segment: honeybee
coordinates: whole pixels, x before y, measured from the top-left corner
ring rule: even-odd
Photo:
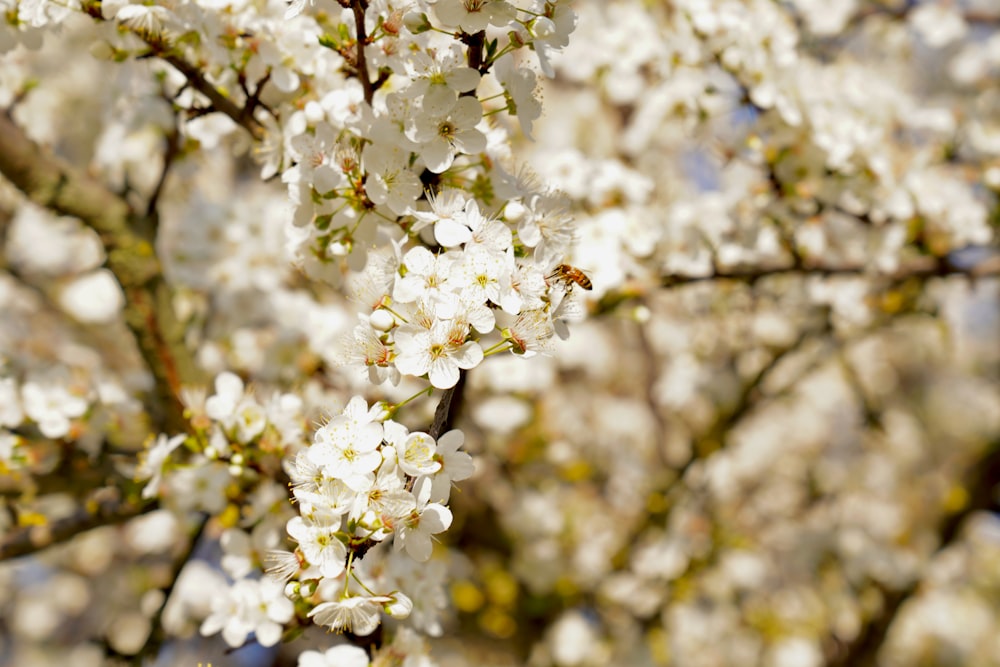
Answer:
[[[567,264],[559,264],[548,276],[548,280],[557,280],[561,281],[570,289],[573,283],[580,286],[584,290],[592,290],[593,285],[588,276],[581,270]]]

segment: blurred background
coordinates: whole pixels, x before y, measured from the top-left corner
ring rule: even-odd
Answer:
[[[1000,247],[1000,12],[993,2],[578,1],[578,25],[564,51],[551,59],[557,76],[539,83],[544,115],[512,146],[512,162],[563,193],[577,227],[572,265],[590,277],[586,317],[546,356],[496,355],[469,373],[453,413],[478,470],[451,493],[455,522],[420,575],[427,641],[434,664],[499,666],[1000,666]],[[0,100],[35,139],[123,192],[161,191],[157,245],[188,345],[209,376],[230,368],[264,390],[295,391],[313,423],[339,409],[354,392],[398,402],[420,388],[416,382],[378,388],[338,368],[338,341],[354,326],[356,309],[343,290],[312,280],[294,266],[286,240],[286,186],[261,180],[240,136],[214,113],[178,126],[146,61],[102,61],[100,26],[75,13],[38,51],[19,46],[1,55]],[[71,516],[83,490],[133,472],[149,428],[135,395],[151,388],[122,318],[122,297],[94,231],[33,204],[0,178],[0,428],[0,529],[31,526],[31,516]],[[295,665],[300,652],[350,639],[317,631],[270,650],[252,644],[234,651],[196,632],[226,580],[220,565],[224,524],[165,509],[121,518],[38,553],[4,551],[0,571],[0,664],[14,667],[123,664],[155,638],[157,667]],[[415,402],[403,421],[415,430],[432,421],[435,398]],[[168,179],[159,183],[164,136],[184,148]],[[39,426],[29,434],[15,430],[17,408]],[[31,438],[16,449],[9,432]]]

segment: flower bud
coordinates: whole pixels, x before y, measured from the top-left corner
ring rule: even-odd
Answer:
[[[511,222],[517,222],[522,219],[526,211],[526,209],[520,201],[512,200],[507,203],[504,209],[504,217]]]
[[[414,34],[418,34],[431,29],[431,25],[426,15],[422,13],[414,12],[408,12],[403,19],[403,24]]]
[[[378,309],[371,314],[369,321],[372,327],[376,330],[386,332],[393,328],[395,324],[395,320],[391,313],[383,309]]]
[[[403,593],[397,591],[389,595],[391,601],[384,603],[383,608],[388,615],[397,619],[405,619],[411,614],[413,606],[412,600]]]

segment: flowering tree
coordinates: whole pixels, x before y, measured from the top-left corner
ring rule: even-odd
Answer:
[[[1000,468],[1000,256],[996,245],[1000,187],[1000,15],[986,3],[738,0],[676,2],[500,0],[101,1],[1,0],[0,247],[3,251],[0,330],[1,654],[13,664],[296,664],[301,666],[462,664],[613,665],[1000,665],[1000,528],[995,515]]]

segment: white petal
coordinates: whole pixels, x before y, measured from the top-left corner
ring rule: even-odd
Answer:
[[[482,348],[475,341],[470,341],[466,343],[457,351],[451,356],[458,367],[464,369],[470,369],[480,364],[484,359]]]
[[[244,386],[243,382],[240,377],[233,373],[228,371],[222,373],[216,378],[215,383],[216,394],[221,397],[225,397],[235,401],[242,397]]]
[[[421,154],[424,160],[427,169],[434,173],[441,173],[448,169],[452,164],[454,159],[454,152],[450,143],[439,137],[436,137],[422,147]]]
[[[229,646],[235,648],[240,646],[245,642],[247,635],[254,629],[249,627],[245,623],[234,619],[230,619],[223,629],[222,634],[223,638]]]
[[[419,562],[425,562],[429,560],[432,552],[432,542],[430,536],[419,531],[408,531],[404,546],[407,553],[410,557]]]
[[[453,138],[453,145],[461,152],[467,154],[477,154],[485,150],[487,144],[485,136],[479,131],[475,129],[458,131]]]
[[[448,72],[445,76],[445,80],[448,86],[453,90],[457,92],[465,92],[473,90],[478,86],[481,76],[477,70],[467,67],[460,67]]]
[[[467,129],[475,127],[478,123],[482,116],[482,105],[477,98],[467,96],[459,99],[451,113],[450,117],[453,123],[460,128]]]
[[[459,449],[464,443],[464,432],[458,429],[453,429],[442,435],[437,441],[438,452],[443,455],[451,454]]]
[[[316,191],[322,194],[329,192],[342,184],[343,180],[343,174],[332,167],[328,165],[322,165],[315,169],[313,175],[313,183]]]
[[[453,520],[453,516],[450,510],[442,505],[435,503],[430,503],[421,514],[420,525],[422,532],[433,534],[441,533],[449,528]]]
[[[429,354],[425,352],[423,353],[401,355],[396,359],[395,364],[400,373],[417,377],[421,376],[428,372],[431,366],[431,358]]]
[[[448,114],[455,106],[458,99],[456,92],[446,86],[438,85],[430,85],[427,90],[421,103],[421,109],[432,117],[440,118]]]
[[[412,272],[424,275],[431,273],[434,267],[434,256],[426,247],[418,246],[407,252],[403,260],[404,265]]]
[[[266,647],[274,646],[280,641],[282,633],[282,626],[276,623],[270,622],[259,624],[255,629],[255,636],[256,640],[261,646]]]
[[[471,455],[465,452],[455,452],[446,458],[445,463],[447,475],[454,481],[458,481],[469,478],[475,471],[475,466]]]
[[[449,248],[454,247],[467,242],[472,238],[471,230],[465,225],[449,219],[442,219],[435,224],[434,231],[436,241],[444,247]]]
[[[379,423],[373,422],[369,422],[359,429],[354,439],[354,450],[361,452],[369,452],[377,448],[381,442],[383,437],[383,426]]]
[[[435,388],[442,389],[447,389],[456,385],[460,376],[458,367],[454,361],[447,357],[441,357],[431,362],[428,376],[431,383]]]

